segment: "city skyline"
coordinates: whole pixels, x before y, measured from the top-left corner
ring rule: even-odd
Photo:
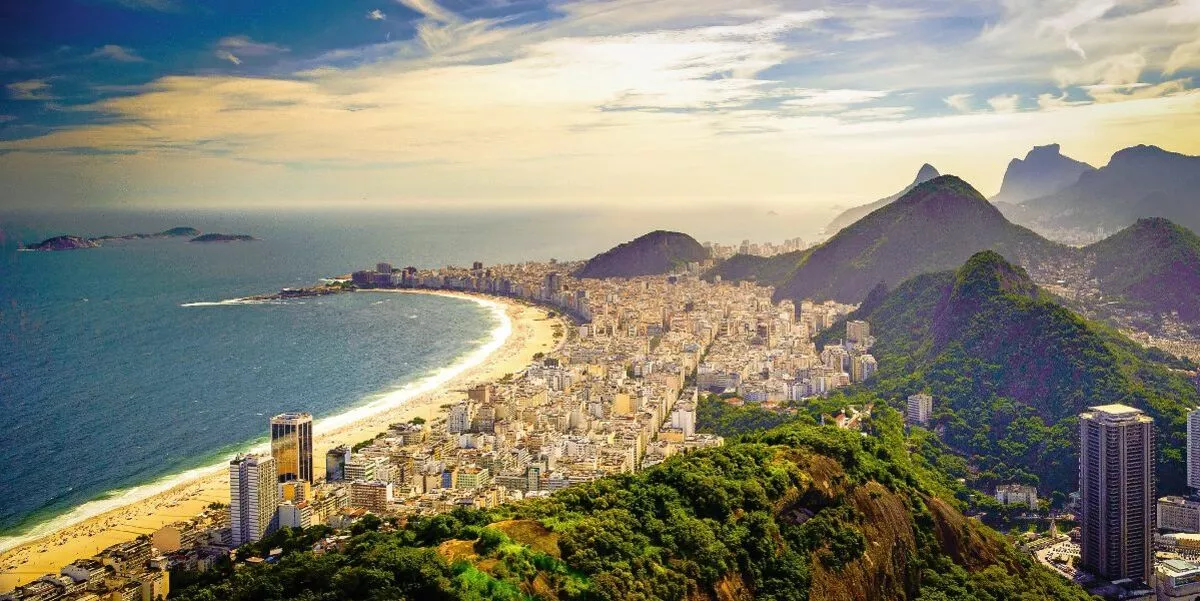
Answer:
[[[1062,143],[1064,153],[1099,166],[1119,148],[1145,142],[1183,153],[1200,154],[1200,119],[1193,79],[1200,64],[1200,6],[1195,2],[1040,2],[766,3],[697,5],[676,0],[489,4],[424,0],[325,3],[197,3],[192,0],[58,0],[5,8],[0,49],[0,176],[15,183],[0,198],[4,208],[103,206],[168,207],[441,206],[580,205],[631,208],[651,200],[664,206],[750,202],[765,206],[846,207],[896,191],[924,161],[963,177],[990,195],[997,190],[1005,164],[1037,144]]]

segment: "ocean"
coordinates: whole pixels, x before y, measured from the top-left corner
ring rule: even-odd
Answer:
[[[260,304],[229,304],[221,301],[303,285],[385,261],[418,267],[583,258],[655,228],[676,229],[722,243],[813,235],[823,221],[790,222],[772,214],[737,211],[724,217],[704,212],[648,212],[635,217],[564,211],[482,213],[467,211],[317,211],[288,214],[119,210],[48,214],[15,214],[0,219],[0,551],[64,523],[105,509],[265,440],[269,416],[284,411],[310,411],[319,423],[387,401],[422,382],[434,386],[437,377],[494,342],[504,320],[493,310],[471,300],[433,296],[352,294]],[[107,242],[102,248],[60,252],[17,252],[15,244],[67,233],[89,236],[161,231],[176,226],[192,226],[206,232],[247,233],[259,242],[193,245],[182,239]]]

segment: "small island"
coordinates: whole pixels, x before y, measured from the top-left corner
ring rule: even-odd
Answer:
[[[49,251],[72,250],[86,248],[94,248],[99,247],[98,243],[91,239],[68,235],[64,235],[47,239],[39,243],[25,247],[26,250],[39,251]]]
[[[209,233],[192,238],[189,242],[204,243],[228,242],[251,241],[257,241],[257,239],[251,236],[242,234],[231,234]]]
[[[23,250],[38,251],[49,251],[72,250],[88,248],[97,248],[104,242],[119,240],[139,240],[173,238],[202,236],[200,230],[190,227],[177,227],[155,233],[138,233],[119,235],[107,235],[89,238],[72,235],[62,235],[50,238],[35,244],[24,246]]]

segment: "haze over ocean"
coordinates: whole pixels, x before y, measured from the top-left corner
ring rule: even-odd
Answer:
[[[264,438],[268,416],[287,410],[311,411],[319,418],[335,415],[449,365],[483,343],[496,323],[487,309],[465,300],[411,295],[342,295],[276,304],[184,307],[188,303],[229,299],[313,283],[318,277],[342,274],[386,260],[398,266],[510,262],[553,257],[581,259],[656,227],[685,229],[688,223],[713,223],[712,216],[649,215],[637,220],[575,214],[475,214],[459,212],[245,214],[117,212],[23,215],[4,218],[0,272],[0,432],[5,433],[0,460],[0,498],[11,500],[0,507],[0,537],[16,536],[92,500],[208,464]],[[175,226],[194,226],[206,232],[247,233],[262,239],[254,243],[191,244],[182,239],[109,242],[99,249],[58,252],[16,252],[16,244],[67,233],[88,236],[160,231]],[[749,217],[743,212],[732,229],[724,218],[722,243],[740,239],[779,240],[818,228],[824,220],[796,223],[766,213]]]

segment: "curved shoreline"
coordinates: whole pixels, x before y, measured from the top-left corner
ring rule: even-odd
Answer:
[[[224,461],[163,478],[148,484],[114,492],[112,497],[91,501],[45,523],[42,530],[0,540],[0,593],[49,573],[58,573],[59,568],[78,558],[89,557],[107,546],[149,533],[163,525],[197,515],[210,501],[229,502]],[[383,392],[343,412],[315,422],[314,471],[323,472],[325,451],[340,443],[352,444],[384,432],[389,424],[418,417],[431,421],[443,415],[442,405],[457,399],[456,391],[478,383],[495,380],[525,368],[536,351],[547,352],[555,343],[552,324],[560,322],[541,308],[518,303],[504,298],[434,290],[401,290],[388,293],[426,294],[467,299],[491,310],[499,322],[483,343],[451,364],[399,388]]]

